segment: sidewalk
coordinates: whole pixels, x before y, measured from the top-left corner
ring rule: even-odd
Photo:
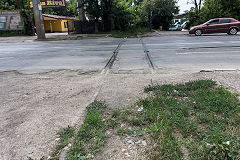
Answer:
[[[72,34],[68,35],[68,33],[64,32],[66,33],[46,33],[46,38],[50,40],[75,40],[83,38],[97,38],[108,37],[111,35],[107,34]],[[15,36],[11,37],[0,37],[0,43],[17,43],[28,42],[32,42],[37,39],[37,36]]]

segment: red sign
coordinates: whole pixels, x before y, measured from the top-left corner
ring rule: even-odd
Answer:
[[[42,8],[59,8],[66,7],[66,3],[65,0],[40,0],[40,4],[42,5]],[[32,0],[29,1],[30,8],[33,8]]]

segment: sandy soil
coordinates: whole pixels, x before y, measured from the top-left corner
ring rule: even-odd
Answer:
[[[177,83],[185,82],[190,80],[203,79],[212,79],[218,81],[219,84],[231,89],[231,90],[240,94],[240,71],[225,71],[213,72],[191,73],[171,73],[164,72],[155,74],[127,73],[122,74],[110,73],[105,78],[98,72],[86,72],[79,70],[72,71],[70,70],[59,70],[45,73],[31,74],[23,74],[16,72],[0,72],[0,117],[0,160],[13,160],[26,159],[30,157],[39,159],[43,156],[48,157],[50,153],[57,141],[57,133],[61,127],[73,126],[83,121],[85,107],[91,102],[94,95],[104,80],[103,86],[97,98],[99,100],[105,100],[110,108],[120,108],[134,103],[138,98],[142,98],[146,96],[143,92],[144,86],[152,83],[156,84]],[[139,146],[129,146],[126,141],[118,137],[114,137],[109,136],[109,140],[102,152],[95,159],[125,159],[126,157],[130,159],[144,159],[143,154],[144,149],[139,150]],[[142,140],[137,138],[136,141]]]
[[[97,73],[90,73],[86,74],[81,71],[71,71],[64,70],[60,71],[54,71],[46,73],[26,75],[15,72],[4,72],[0,73],[0,149],[0,160],[10,159],[13,160],[27,159],[27,157],[40,158],[43,156],[47,156],[56,143],[57,136],[56,134],[60,128],[65,127],[69,125],[72,126],[82,121],[84,114],[84,110],[91,100],[99,84],[101,77],[94,75]]]

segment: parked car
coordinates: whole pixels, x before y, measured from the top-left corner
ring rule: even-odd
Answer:
[[[205,23],[191,28],[189,32],[189,34],[195,34],[197,36],[201,36],[202,34],[215,33],[228,33],[230,35],[236,35],[237,33],[240,29],[240,22],[238,20],[231,18],[214,18],[216,19],[212,19]]]
[[[172,25],[169,29],[169,31],[181,31],[182,29],[181,25],[179,24],[176,24]]]

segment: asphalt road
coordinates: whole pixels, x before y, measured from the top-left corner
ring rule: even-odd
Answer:
[[[104,39],[93,39],[73,41],[72,40],[66,41],[29,42],[19,43],[0,43],[0,71],[15,70],[30,72],[38,72],[55,69],[71,69],[94,70],[101,70],[104,66],[121,39],[108,38]],[[144,41],[152,56],[153,60],[160,70],[169,72],[174,71],[188,71],[211,70],[217,69],[221,70],[236,69],[240,69],[240,36],[229,36],[224,34],[196,37],[182,34],[183,35],[178,35],[151,37],[143,38]],[[142,46],[138,38],[128,38],[124,43],[120,49],[117,60],[114,65],[113,69],[119,73],[131,70],[147,72],[149,67],[145,58]]]
[[[144,41],[152,57],[153,62],[157,67],[153,75],[146,59],[142,44],[138,38],[128,38],[121,47],[115,62],[108,74],[99,74],[109,59],[112,55],[114,50],[122,39],[110,38],[67,41],[46,41],[42,42],[20,39],[10,43],[11,39],[10,37],[5,44],[0,38],[0,149],[0,159],[6,159],[17,160],[21,159],[26,160],[30,157],[34,159],[39,159],[44,156],[48,157],[58,141],[57,131],[68,126],[80,125],[83,121],[84,117],[85,108],[97,94],[97,100],[103,100],[112,108],[124,107],[133,104],[140,98],[144,98],[143,87],[152,83],[164,84],[169,83],[182,83],[190,80],[203,79],[212,79],[217,81],[221,85],[231,88],[238,94],[240,90],[239,81],[240,74],[239,71],[224,72],[197,72],[201,70],[213,70],[217,69],[222,70],[240,69],[240,36],[229,36],[224,34],[198,37],[186,35],[181,32],[162,32],[156,36],[143,38]],[[18,70],[25,73],[34,72],[37,74],[20,74],[17,72],[3,72],[2,71]],[[40,74],[35,72],[43,72],[53,70],[55,71]],[[59,69],[73,69],[71,70],[57,70]],[[121,152],[122,148],[118,151]]]

